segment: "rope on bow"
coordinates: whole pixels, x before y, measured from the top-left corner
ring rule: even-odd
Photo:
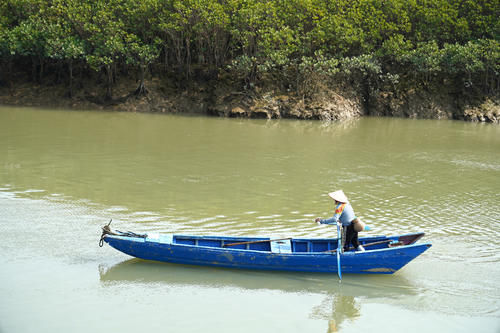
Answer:
[[[102,232],[101,237],[99,242],[99,246],[102,247],[105,239],[106,235],[112,235],[125,237],[129,237],[146,238],[148,234],[138,234],[130,231],[124,232],[117,230],[111,230],[110,225],[112,221],[112,218],[109,223],[103,227],[102,228]]]
[[[102,228],[102,232],[101,237],[99,243],[99,247],[102,247],[103,245],[105,236],[109,234],[112,235],[118,235],[112,231],[110,227],[110,225],[112,221],[112,219],[111,219],[108,224],[103,227]]]

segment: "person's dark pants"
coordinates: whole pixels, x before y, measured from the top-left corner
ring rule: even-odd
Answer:
[[[350,244],[356,249],[360,244],[358,238],[358,232],[354,230],[354,226],[352,223],[348,226],[346,227],[342,227],[344,228],[345,238],[344,251],[348,251]]]

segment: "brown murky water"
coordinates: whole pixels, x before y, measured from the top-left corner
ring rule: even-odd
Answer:
[[[500,328],[500,294],[497,282],[500,271],[500,126],[459,122],[368,118],[346,123],[248,120],[145,114],[0,108],[0,332],[84,332],[168,330],[184,332],[269,332],[279,330],[291,332],[421,332],[498,332]],[[392,276],[346,275],[340,285],[336,275],[280,273],[204,268],[146,262],[130,258],[108,247],[98,248],[100,227],[112,218],[115,229],[166,233],[274,236],[334,236],[335,230],[312,223],[313,217],[331,215],[332,205],[325,193],[342,188],[350,199],[357,214],[373,228],[367,235],[424,231],[433,248]]]

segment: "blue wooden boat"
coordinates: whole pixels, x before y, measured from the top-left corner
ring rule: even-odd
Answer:
[[[337,259],[336,255],[337,243],[337,238],[289,238],[277,239],[250,237],[196,236],[165,234],[140,234],[110,230],[109,225],[103,228],[100,245],[106,242],[112,247],[128,255],[142,259],[181,264],[214,266],[245,269],[271,270],[313,272],[337,273]],[[353,249],[344,252],[340,255],[341,268],[343,273],[379,274],[392,274],[432,246],[428,243],[416,244],[417,240],[424,236],[423,232],[403,235],[393,236],[376,236],[360,238],[360,243],[365,247],[366,251],[360,252]]]

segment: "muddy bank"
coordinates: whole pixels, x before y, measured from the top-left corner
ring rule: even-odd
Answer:
[[[396,93],[389,91],[381,92],[371,97],[371,101],[369,109],[370,114],[374,116],[388,116],[408,118],[435,119],[451,119],[478,122],[500,123],[500,99],[496,96],[471,97],[467,98],[462,95],[451,93],[445,91],[432,93],[427,91],[411,89],[409,91]]]
[[[68,95],[66,85],[41,85],[30,82],[18,82],[0,86],[0,105],[30,106],[58,108],[109,110],[139,112],[174,113],[191,113],[227,117],[263,118],[272,119],[288,118],[338,121],[362,117],[366,115],[431,119],[452,119],[481,122],[500,123],[500,100],[498,96],[469,99],[464,99],[448,93],[433,93],[411,89],[405,92],[378,91],[367,97],[351,89],[340,87],[326,90],[307,98],[298,96],[292,92],[283,92],[268,88],[256,88],[250,91],[235,88],[230,82],[217,81],[205,82],[192,82],[187,86],[180,88],[176,81],[154,78],[146,81],[147,94],[138,96],[130,89],[136,82],[131,79],[121,79],[113,88],[113,98],[106,100],[103,96],[103,87],[95,84],[79,85],[71,99]]]

